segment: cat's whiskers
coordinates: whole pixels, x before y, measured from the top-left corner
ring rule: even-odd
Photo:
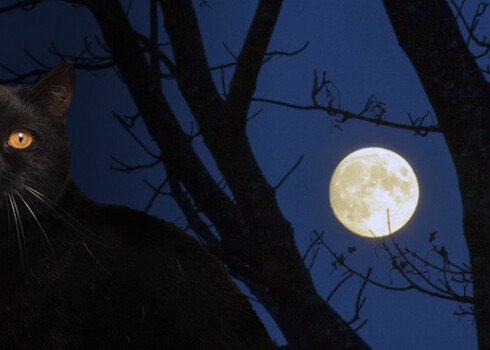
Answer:
[[[98,244],[107,248],[114,248],[98,240],[96,236],[92,231],[85,227],[75,218],[69,213],[48,197],[36,190],[30,186],[24,185],[25,189],[38,199],[40,202],[44,204],[60,217],[62,219],[73,229],[79,234],[85,238],[89,239],[94,242]]]
[[[77,233],[87,239],[107,248],[114,248],[111,246],[103,243],[97,239],[96,235],[83,225],[75,218],[57,203],[39,191],[27,184],[28,180],[14,173],[4,171],[3,176],[13,182],[20,184],[27,194],[31,195],[57,215]],[[25,237],[20,215],[14,196],[10,192],[7,195],[9,199],[17,232],[18,242],[21,253],[21,259],[24,266]],[[41,230],[48,244],[54,258],[55,256],[54,250],[48,236],[42,226],[35,212],[20,193],[16,193]],[[86,251],[97,264],[106,272],[108,272],[89,248],[82,238],[82,243]],[[24,250],[21,249],[24,245]]]
[[[83,231],[82,231],[77,227],[73,225],[75,224],[79,226],[79,227],[84,228],[82,224],[81,224],[55,202],[51,200],[51,199],[40,192],[31,187],[27,185],[24,185],[25,189],[29,192],[35,197],[42,203],[44,204],[56,214],[61,218],[72,228],[76,230],[80,234],[84,235]],[[67,218],[71,220],[73,220],[74,224],[70,222]],[[65,216],[68,218],[63,217]]]
[[[53,256],[55,259],[55,254],[50,240],[42,226],[37,217],[26,201],[24,199],[20,193],[18,193],[18,195],[21,200],[28,210],[39,227],[43,234],[43,235],[47,242]]]
[[[24,254],[25,246],[25,240],[22,223],[21,220],[17,205],[15,199],[11,193],[7,193],[12,210],[13,216],[16,229],[17,237],[21,261],[23,267],[25,268]]]
[[[8,195],[7,193],[3,193],[5,206],[6,208],[7,223],[9,238],[10,238],[11,223],[10,218],[10,209]],[[10,239],[9,242],[10,244]]]
[[[42,203],[46,205],[62,219],[72,228],[78,233],[82,236],[91,240],[98,244],[107,248],[114,248],[111,246],[103,243],[92,237],[88,235],[77,227],[66,218],[68,218],[74,222],[75,224],[84,229],[90,233],[94,233],[86,228],[67,212],[56,203],[49,198],[33,188],[27,185],[24,185],[25,189],[28,191]],[[105,273],[111,274],[101,263],[95,256],[89,248],[83,238],[81,241],[84,247],[87,252],[96,263]]]
[[[84,247],[88,253],[99,266],[103,271],[110,275],[110,273],[100,262],[95,256],[92,252],[88,247],[84,240],[82,238],[82,243]]]

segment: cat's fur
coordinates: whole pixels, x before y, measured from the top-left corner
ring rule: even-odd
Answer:
[[[74,69],[70,63],[61,63],[32,88],[0,86],[0,349],[270,349],[275,348],[248,301],[216,259],[194,239],[176,226],[126,207],[100,204],[86,197],[68,175],[70,155],[69,144],[65,131],[65,122],[74,87]],[[34,136],[34,142],[27,149],[15,149],[6,142],[11,132],[18,129],[29,130]]]

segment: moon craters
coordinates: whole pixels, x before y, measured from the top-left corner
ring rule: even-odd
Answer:
[[[330,183],[330,202],[335,215],[344,226],[355,233],[365,236],[383,236],[394,232],[400,228],[410,219],[417,205],[419,192],[417,179],[410,165],[399,155],[386,149],[373,147],[359,150],[350,154],[340,162],[335,170]],[[390,228],[388,228],[387,209],[389,209],[390,217]]]

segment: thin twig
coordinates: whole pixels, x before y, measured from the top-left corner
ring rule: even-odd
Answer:
[[[284,176],[274,188],[273,186],[273,190],[276,191],[279,189],[286,180],[296,169],[299,166],[303,159],[304,158],[304,154],[303,153],[294,165]]]
[[[143,143],[130,128],[120,116],[113,111],[111,111],[111,113],[118,122],[122,125],[126,132],[128,132],[132,137],[148,155],[156,159],[160,159],[160,156],[155,154],[148,149]]]
[[[328,304],[334,295],[347,280],[348,280],[355,275],[351,272],[349,272],[336,286],[330,293],[326,299],[325,302]]]
[[[162,194],[161,190],[164,188],[168,181],[168,178],[165,178],[157,188],[155,188],[149,183],[147,179],[144,180],[145,183],[151,188],[152,188],[153,192],[152,196],[149,201],[144,210],[145,213],[147,213],[151,208],[155,201],[158,196]]]

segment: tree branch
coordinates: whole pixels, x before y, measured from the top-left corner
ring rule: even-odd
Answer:
[[[322,234],[318,234],[316,231],[312,231],[316,238],[314,242],[324,247],[328,252],[335,259],[333,264],[336,269],[339,266],[343,267],[350,273],[352,273],[367,282],[376,286],[387,290],[398,291],[417,290],[424,294],[439,298],[464,303],[472,303],[474,299],[467,295],[457,295],[451,290],[444,290],[434,285],[431,281],[427,282],[427,280],[420,271],[416,272],[417,276],[425,280],[428,284],[430,288],[426,288],[422,285],[414,281],[404,270],[407,266],[397,262],[397,258],[382,239],[378,239],[378,246],[382,248],[388,255],[392,263],[393,269],[399,273],[408,284],[404,286],[395,286],[380,282],[370,278],[370,272],[371,268],[368,269],[368,274],[364,275],[346,263],[346,259],[343,254],[338,255],[329,247],[323,239]]]
[[[131,27],[118,0],[108,0],[101,3],[95,0],[88,3],[89,8],[98,22],[115,63],[127,86],[148,130],[160,149],[160,155],[166,166],[171,166],[186,189],[192,196],[195,202],[205,214],[218,228],[221,235],[234,234],[242,229],[238,219],[238,215],[231,201],[212,178],[192,148],[191,139],[183,132],[161,90],[159,86],[159,78],[154,76],[141,48],[138,42],[139,38]]]
[[[412,130],[416,135],[425,136],[430,132],[442,132],[438,126],[434,125],[424,126],[419,123],[424,120],[416,119],[411,119],[411,125],[403,124],[380,119],[375,117],[370,117],[359,114],[353,113],[343,109],[330,106],[325,106],[317,104],[309,105],[300,105],[287,102],[263,98],[255,97],[251,100],[257,102],[262,102],[286,107],[299,110],[312,111],[314,110],[326,112],[328,116],[341,115],[342,119],[335,121],[339,123],[344,123],[351,119],[355,119],[374,124],[377,126],[385,126],[405,130]]]
[[[261,0],[258,5],[253,21],[249,30],[243,46],[237,60],[237,65],[230,83],[229,92],[226,104],[226,118],[233,119],[232,124],[241,129],[245,127],[247,114],[251,99],[255,91],[258,77],[268,45],[274,29],[280,10],[282,4],[282,0]]]
[[[222,101],[210,73],[194,9],[191,0],[176,1],[172,0],[159,0],[160,5],[163,13],[165,27],[171,41],[176,64],[176,68],[174,74],[177,80],[180,90],[194,114],[199,123],[201,118],[209,118],[220,108]]]

